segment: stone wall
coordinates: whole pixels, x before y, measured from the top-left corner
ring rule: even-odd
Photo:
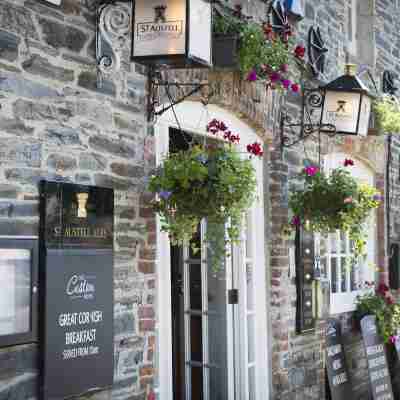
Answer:
[[[154,377],[156,332],[155,307],[156,298],[154,269],[155,247],[155,221],[147,198],[143,193],[143,179],[154,162],[152,137],[147,135],[145,108],[145,77],[137,72],[129,60],[129,48],[125,52],[120,72],[104,82],[102,90],[96,90],[96,65],[94,56],[95,18],[95,0],[65,0],[61,9],[53,8],[35,0],[1,0],[0,6],[0,235],[38,235],[38,180],[48,178],[115,188],[115,254],[114,277],[115,299],[115,384],[112,391],[90,395],[90,399],[143,399]],[[38,394],[38,354],[36,344],[0,349],[0,399],[36,399]]]

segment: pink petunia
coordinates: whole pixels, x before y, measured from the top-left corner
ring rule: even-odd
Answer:
[[[314,176],[319,172],[319,168],[315,166],[308,166],[304,168],[304,170],[305,174],[310,177]]]
[[[294,93],[298,93],[300,89],[299,85],[295,83],[293,85],[292,83],[291,89]]]
[[[345,203],[343,204],[351,204],[353,202],[353,198],[350,196],[351,197],[346,197],[343,202]]]

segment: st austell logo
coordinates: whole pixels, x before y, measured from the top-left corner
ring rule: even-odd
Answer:
[[[183,20],[175,19],[177,20],[167,20],[167,5],[159,5],[154,8],[154,21],[148,22],[137,22],[137,39],[145,41],[150,40],[154,40],[162,37],[170,39],[171,38],[178,38],[182,35],[183,31]]]
[[[167,7],[165,6],[156,6],[155,8],[154,6],[155,14],[155,18],[154,22],[157,23],[161,22],[165,23],[166,22],[166,18],[165,14]]]

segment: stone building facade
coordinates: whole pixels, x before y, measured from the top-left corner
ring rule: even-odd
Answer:
[[[150,399],[153,390],[163,400],[163,388],[159,386],[158,361],[158,341],[163,332],[157,332],[159,319],[156,264],[157,254],[157,224],[144,186],[155,165],[155,140],[152,124],[146,121],[146,70],[129,62],[129,46],[124,50],[119,72],[106,79],[100,89],[96,86],[95,35],[95,0],[63,0],[60,9],[37,0],[1,0],[0,8],[0,235],[38,235],[38,181],[46,178],[114,188],[116,204],[114,285],[115,303],[115,359],[114,384],[113,389],[81,397],[96,400],[110,399],[121,400]],[[265,270],[268,278],[266,304],[269,326],[269,371],[271,382],[271,400],[320,399],[325,397],[324,320],[319,321],[314,333],[300,336],[296,332],[296,279],[291,273],[289,252],[294,243],[282,237],[281,228],[289,219],[288,197],[306,158],[317,162],[317,144],[312,140],[281,152],[279,141],[279,112],[283,103],[297,114],[300,96],[290,95],[285,99],[261,85],[245,82],[235,73],[224,71],[182,70],[170,74],[181,81],[209,81],[215,94],[210,101],[234,115],[255,130],[265,144],[264,173],[266,251]],[[383,69],[399,73],[400,5],[397,1],[381,0],[304,0],[305,18],[296,26],[297,36],[306,44],[309,26],[318,25],[329,49],[325,75],[320,79],[327,82],[342,74],[345,61],[356,60],[364,77],[369,69],[379,88]],[[38,399],[39,352],[36,344],[0,349],[0,399]],[[348,154],[366,163],[373,171],[376,187],[385,191],[385,137],[370,136],[365,139],[342,137],[322,140],[322,155],[337,152]],[[341,320],[346,340],[346,354],[357,399],[365,399],[368,394],[368,380],[363,345],[353,326],[351,312],[334,315]],[[376,281],[388,281],[385,206],[380,207],[377,218],[377,262]],[[393,137],[393,173],[396,178],[392,186],[390,238],[399,239],[398,206],[398,155],[400,142]],[[262,0],[241,1],[244,14],[260,19],[266,15],[267,5]],[[355,27],[349,20],[352,11],[357,17]]]

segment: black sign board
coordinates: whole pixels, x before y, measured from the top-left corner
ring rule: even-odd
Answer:
[[[110,189],[65,183],[55,182],[42,182],[42,226],[44,239],[48,248],[108,248],[112,249],[113,245],[113,190]]]
[[[56,182],[43,182],[41,186],[41,252],[40,256],[42,289],[42,336],[41,340],[43,359],[42,400],[56,400],[79,395],[86,392],[111,386],[113,382],[113,249],[113,190]]]
[[[361,328],[368,364],[368,368],[373,399],[374,400],[394,400],[388,366],[385,351],[385,347],[378,333],[375,316],[366,316],[361,321]]]
[[[315,327],[315,319],[313,310],[315,303],[313,286],[314,278],[314,240],[313,233],[299,228],[296,233],[296,275],[297,297],[296,324],[297,332],[300,333],[312,332]]]
[[[326,365],[329,384],[332,400],[342,400],[347,398],[352,393],[345,359],[340,326],[339,322],[334,319],[328,319],[326,329]]]

